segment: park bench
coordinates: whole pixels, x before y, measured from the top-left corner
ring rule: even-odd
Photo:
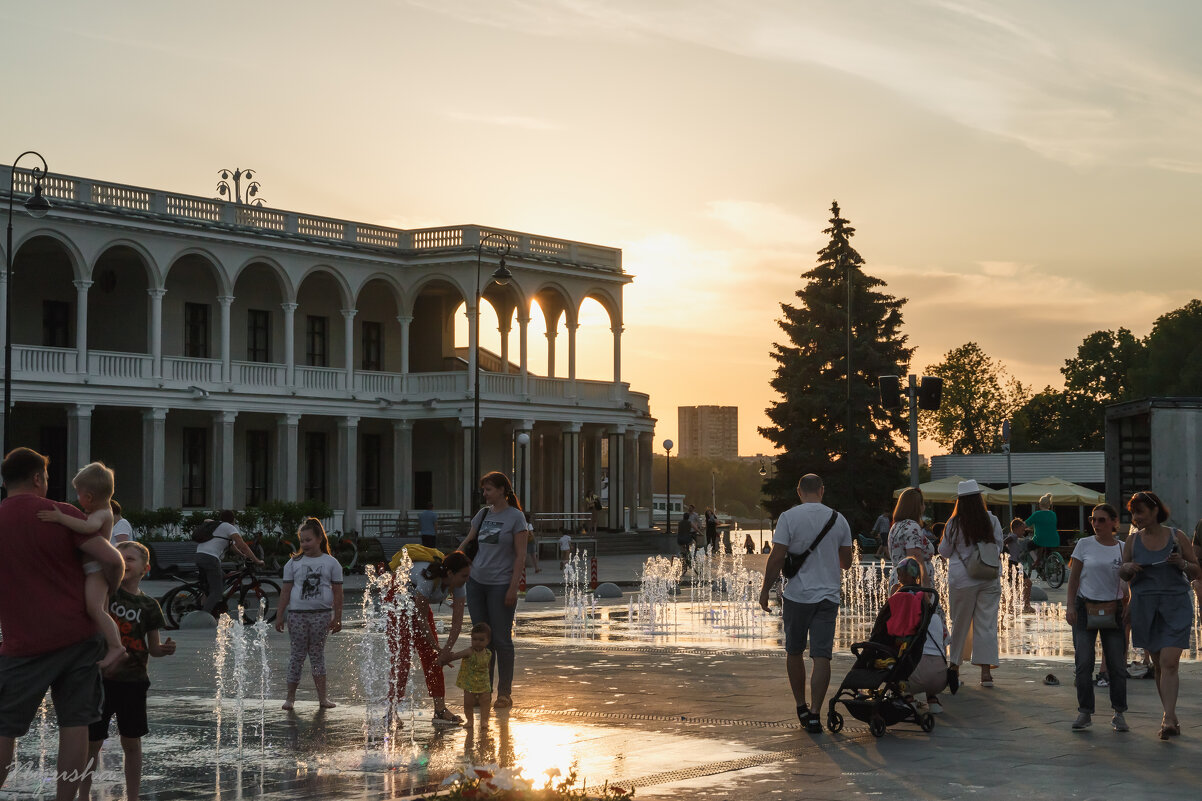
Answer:
[[[359,542],[360,554],[360,562],[367,564],[373,564],[381,562],[388,563],[396,553],[400,551],[405,544],[421,544],[421,537],[378,536],[380,537],[361,537]]]
[[[156,580],[178,576],[186,576],[199,574],[195,562],[196,542],[188,541],[160,541],[143,543],[151,553],[150,565],[151,571],[148,578]],[[232,562],[222,562],[223,569],[230,570],[237,566]]]

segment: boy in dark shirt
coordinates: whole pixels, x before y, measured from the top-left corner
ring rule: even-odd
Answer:
[[[149,569],[149,551],[143,544],[130,541],[116,545],[125,560],[125,576],[120,586],[109,600],[109,614],[116,620],[128,658],[109,671],[104,678],[104,703],[101,720],[89,727],[89,771],[81,784],[79,798],[87,798],[91,782],[91,771],[96,770],[98,755],[108,734],[110,721],[115,715],[125,758],[126,799],[135,801],[139,798],[142,767],[141,737],[147,733],[147,692],[150,684],[147,671],[148,656],[160,657],[174,654],[177,646],[170,637],[160,644],[158,630],[166,625],[158,602],[140,590],[140,581]]]

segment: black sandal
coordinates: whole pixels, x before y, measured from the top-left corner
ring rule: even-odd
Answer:
[[[815,734],[819,734],[823,731],[820,715],[816,712],[811,711],[808,716],[805,722],[805,728],[808,733]]]

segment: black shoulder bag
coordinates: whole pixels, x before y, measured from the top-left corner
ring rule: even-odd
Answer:
[[[832,510],[832,514],[814,541],[804,552],[797,554],[788,553],[782,571],[785,578],[790,579],[796,575],[808,557],[818,546],[837,520],[838,516],[837,511]]]

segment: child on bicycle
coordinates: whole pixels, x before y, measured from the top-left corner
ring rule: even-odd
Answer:
[[[88,726],[90,770],[86,771],[79,790],[79,798],[89,798],[90,783],[99,753],[108,735],[111,721],[115,715],[124,755],[127,799],[139,798],[142,760],[141,738],[148,733],[147,712],[147,695],[150,684],[147,670],[148,656],[162,657],[175,654],[176,645],[170,637],[160,643],[158,631],[166,626],[158,601],[141,591],[139,583],[149,570],[150,552],[141,542],[125,541],[116,546],[125,560],[124,578],[116,592],[108,599],[107,608],[111,620],[119,621],[122,642],[130,658],[116,667],[103,679],[104,697],[101,720]]]
[[[71,482],[87,518],[82,520],[67,515],[57,509],[40,511],[36,514],[40,520],[57,523],[79,534],[97,534],[109,541],[114,521],[110,501],[114,493],[114,472],[101,462],[93,462],[80,469]],[[104,636],[107,650],[99,665],[101,671],[108,671],[126,656],[118,626],[108,612],[109,594],[108,585],[97,562],[86,558],[82,564],[85,575],[85,597],[88,614]]]
[[[283,632],[286,622],[289,631],[291,648],[286,678],[287,696],[282,708],[292,711],[305,658],[308,657],[321,708],[332,708],[338,704],[328,699],[324,650],[328,633],[341,631],[343,604],[343,574],[341,564],[331,555],[327,535],[320,521],[309,517],[298,529],[300,549],[284,566],[283,585],[276,622],[276,630]]]
[[[456,680],[456,686],[464,690],[464,709],[467,727],[473,727],[473,707],[480,706],[482,725],[486,725],[490,712],[492,691],[489,673],[489,664],[493,654],[488,646],[491,642],[491,627],[485,623],[476,623],[471,630],[471,647],[450,655],[448,662],[462,660]]]

